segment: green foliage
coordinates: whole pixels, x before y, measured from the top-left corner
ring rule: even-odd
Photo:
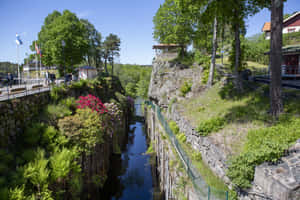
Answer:
[[[146,152],[146,154],[151,154],[155,153],[155,151],[153,145],[153,141],[152,141],[149,146]]]
[[[187,93],[191,91],[192,85],[193,84],[189,81],[185,81],[181,86],[180,88],[180,92],[181,96],[185,97]]]
[[[74,111],[76,110],[76,105],[77,107],[76,101],[74,97],[71,97],[61,100],[59,104],[66,106],[69,110]]]
[[[107,176],[94,175],[92,178],[92,181],[97,187],[102,188],[107,178]]]
[[[269,65],[269,58],[266,54],[265,56],[264,53],[269,51],[270,49],[270,41],[265,39],[264,34],[258,34],[244,40],[243,41],[243,42],[245,46],[245,60],[250,61],[251,61],[267,65],[268,63]]]
[[[80,168],[75,161],[76,158],[78,158],[79,154],[75,148],[73,149],[62,148],[62,149],[55,148],[53,155],[50,158],[50,166],[52,170],[51,173],[51,178],[53,181],[57,181],[60,178],[64,179],[69,173],[71,170],[75,168],[77,171],[81,169]]]
[[[36,159],[25,166],[24,174],[24,178],[29,180],[32,185],[36,187],[41,187],[47,184],[47,180],[49,176],[50,172],[48,168],[47,167],[49,161],[45,158],[45,154],[44,150],[38,149]]]
[[[183,143],[185,143],[187,138],[186,139],[186,135],[184,133],[180,133],[176,136],[178,140],[179,141]]]
[[[144,99],[146,99],[148,94],[148,92],[149,82],[148,82],[145,80],[140,80],[136,85],[136,95],[143,98]]]
[[[50,121],[55,122],[59,119],[64,117],[69,116],[72,114],[72,111],[66,106],[62,104],[51,104],[47,106],[45,110],[45,113],[47,117]]]
[[[207,120],[200,123],[197,128],[197,132],[202,136],[207,136],[209,133],[218,131],[224,127],[226,121],[225,120],[223,117],[216,117]]]
[[[35,123],[30,126],[31,127],[26,128],[24,135],[24,142],[29,145],[33,146],[39,143],[40,140],[45,128],[45,124],[39,123]]]
[[[175,135],[179,134],[179,130],[180,131],[178,126],[176,122],[174,121],[170,121],[169,124],[169,126],[172,131]]]
[[[283,155],[285,150],[289,148],[300,136],[300,119],[295,118],[288,122],[283,122],[271,127],[250,131],[247,136],[247,141],[245,145],[242,153],[231,160],[227,175],[232,179],[233,183],[240,187],[245,188],[250,187],[253,179],[254,175],[255,166],[260,164],[266,161],[271,162],[275,162]]]
[[[173,60],[170,62],[179,63],[185,65],[187,67],[191,67],[194,63],[195,59],[194,58],[194,53],[192,52],[184,52],[180,54]]]
[[[122,85],[126,92],[126,95],[134,98],[138,96],[142,97],[143,98],[147,98],[148,89],[150,81],[151,72],[152,68],[147,66],[131,65],[128,64],[124,65],[116,65],[115,68],[115,73],[118,78],[119,78]]]
[[[185,45],[189,44],[191,40],[191,34],[193,30],[190,18],[192,17],[188,13],[190,12],[184,12],[181,10],[181,6],[172,0],[166,0],[160,7],[156,13],[153,19],[154,27],[154,31],[153,35],[155,39],[161,43],[173,43]]]
[[[24,193],[24,184],[23,186],[14,188],[15,189],[11,189],[9,192],[10,200],[26,200]]]
[[[202,53],[198,50],[196,50],[195,53],[195,62],[201,66],[202,67],[201,82],[204,84],[206,84],[208,80],[210,65],[210,56],[208,56]]]
[[[292,32],[294,33],[289,33],[283,34],[283,46],[288,45],[293,45],[300,44],[300,32]]]
[[[59,71],[62,75],[65,67],[67,72],[72,71],[71,67],[75,64],[79,64],[83,60],[83,56],[87,53],[89,40],[86,37],[87,30],[84,24],[78,19],[76,15],[68,10],[64,10],[63,13],[56,11],[48,15],[45,19],[44,24],[41,30],[38,35],[38,39],[37,43],[42,44],[41,48],[43,53],[43,62],[48,66],[55,65],[59,66]],[[34,51],[34,42],[30,48]],[[65,46],[62,43],[64,40]]]
[[[136,97],[137,96],[136,91],[136,85],[134,83],[130,82],[125,86],[125,90],[127,95],[132,97]]]
[[[238,68],[238,72],[240,72],[242,71],[246,68],[247,64],[245,61],[245,51],[246,47],[244,41],[243,43],[244,39],[242,38],[240,46],[240,53]],[[235,57],[236,54],[235,41],[234,39],[232,42],[232,46],[229,56],[230,66],[232,71],[234,71],[236,55]]]
[[[58,101],[61,97],[62,95],[61,94],[65,92],[66,92],[66,88],[63,86],[56,86],[52,87],[52,88],[50,92],[51,99],[55,100],[53,101]]]
[[[88,154],[97,143],[104,143],[104,130],[102,126],[102,116],[97,114],[97,112],[94,112],[89,109],[79,109],[75,115],[66,117],[58,121],[58,126],[61,131],[69,138],[72,145],[77,145],[80,152],[88,152]]]

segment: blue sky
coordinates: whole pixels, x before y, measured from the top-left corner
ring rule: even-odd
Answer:
[[[72,12],[76,13],[78,17],[88,19],[101,32],[104,37],[111,33],[117,34],[121,39],[121,63],[151,64],[154,53],[151,46],[156,42],[152,39],[153,26],[152,19],[160,5],[165,0],[18,0],[0,0],[0,25],[1,29],[0,34],[0,61],[6,61],[17,62],[15,37],[15,33],[19,33],[24,43],[20,49],[20,60],[22,61],[26,53],[30,53],[29,46],[36,39],[44,20],[47,15],[55,10],[62,11],[67,8]],[[264,22],[270,20],[270,13],[266,8],[256,15],[246,20],[247,24],[247,36],[259,33]],[[300,4],[299,0],[288,0],[285,4],[284,13],[290,13],[300,10]]]

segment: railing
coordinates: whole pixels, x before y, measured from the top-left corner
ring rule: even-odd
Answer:
[[[206,183],[202,177],[201,176],[196,167],[192,164],[191,160],[183,148],[182,148],[175,135],[170,128],[168,123],[165,119],[161,112],[160,107],[155,105],[150,101],[146,101],[145,104],[151,106],[152,110],[156,112],[157,116],[158,119],[165,130],[170,139],[172,144],[174,147],[180,158],[180,159],[185,167],[187,173],[193,184],[197,195],[199,199],[204,200],[202,199],[215,200],[227,200],[229,199],[229,195],[228,191],[219,190],[208,185]]]
[[[299,66],[297,65],[283,65],[282,68],[282,75],[294,75],[299,74]]]
[[[56,86],[61,84],[65,82],[62,80],[57,80],[52,82],[50,81],[46,82],[46,79],[21,79],[23,80],[14,79],[14,81],[10,83],[5,83],[5,86],[0,87],[0,101],[5,101],[11,99],[18,98],[34,94],[43,92],[50,91],[53,86]]]

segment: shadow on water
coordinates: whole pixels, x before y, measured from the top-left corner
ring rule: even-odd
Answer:
[[[152,180],[157,180],[152,178],[152,167],[156,167],[149,164],[150,156],[145,154],[147,150],[147,137],[145,131],[145,124],[140,120],[134,120],[131,124],[128,133],[128,138],[127,142],[122,149],[122,155],[113,155],[111,161],[111,169],[108,175],[108,179],[105,184],[102,191],[102,195],[100,199],[115,200],[130,200],[139,199],[143,200],[158,199],[155,194],[159,193],[157,188],[153,186],[157,184]],[[133,119],[140,119],[143,115],[141,109],[141,100],[137,100],[135,103],[135,113],[136,117]]]

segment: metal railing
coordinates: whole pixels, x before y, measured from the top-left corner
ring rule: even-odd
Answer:
[[[220,190],[217,189],[209,186],[202,177],[197,168],[193,165],[191,160],[188,155],[182,147],[178,141],[175,135],[171,129],[170,128],[168,122],[167,122],[162,114],[159,106],[157,106],[150,101],[145,101],[145,104],[151,106],[152,110],[156,113],[158,119],[165,130],[170,139],[172,144],[174,147],[182,163],[185,167],[187,173],[189,177],[192,181],[194,188],[199,199],[204,200],[202,199],[215,200],[227,200],[229,199],[229,195],[228,191]]]
[[[46,79],[23,79],[19,80],[17,79],[13,79],[15,80],[11,83],[5,83],[5,85],[1,87],[0,88],[0,101],[4,101],[8,100],[22,97],[26,96],[43,92],[50,91],[53,86],[58,86],[65,82],[62,80],[50,81],[46,81]]]

